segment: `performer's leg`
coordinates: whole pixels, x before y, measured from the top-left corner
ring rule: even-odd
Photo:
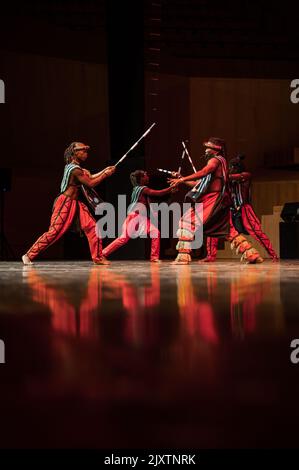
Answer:
[[[192,207],[184,214],[180,220],[179,224],[179,228],[177,233],[179,240],[177,244],[178,255],[175,261],[175,264],[188,264],[191,260],[191,243],[194,239],[194,235],[199,226],[203,226],[209,218],[213,211],[218,197],[218,193],[210,193],[203,198],[200,202],[202,203],[202,214],[199,213],[199,206],[195,206],[198,208],[198,214],[194,207]]]
[[[195,212],[192,206],[181,218],[179,222],[179,228],[177,232],[178,240],[176,247],[178,254],[174,262],[176,264],[189,264],[191,261],[191,243],[194,238],[194,226]]]
[[[103,252],[103,256],[105,257],[109,257],[109,255],[128,242],[130,238],[130,236],[128,232],[128,228],[129,224],[133,221],[133,219],[137,217],[138,216],[134,213],[135,214],[129,214],[125,220],[122,227],[122,232],[120,236],[112,242],[106,247],[104,248]]]
[[[244,226],[248,233],[258,241],[268,253],[273,260],[277,260],[278,257],[272,245],[270,240],[266,234],[262,230],[261,224],[252,207],[250,204],[245,204],[242,208],[242,219]]]
[[[206,245],[207,253],[207,257],[202,260],[202,261],[207,262],[213,262],[216,260],[218,243],[218,238],[212,237],[207,237]]]
[[[22,258],[24,263],[28,265],[27,260],[32,261],[39,253],[43,251],[60,238],[66,231],[70,226],[75,215],[77,202],[61,194],[56,200],[54,208],[51,219],[49,230],[42,235],[37,240]]]
[[[227,240],[231,242],[231,250],[235,249],[237,254],[241,254],[241,261],[245,261],[251,264],[259,263],[263,262],[263,259],[258,252],[246,238],[244,235],[240,234],[235,228],[232,222],[232,217],[230,212],[230,232]]]
[[[147,234],[150,234],[151,240],[151,253],[150,260],[153,262],[159,262],[160,252],[160,232],[158,228],[148,219],[147,222]]]
[[[96,221],[91,215],[86,205],[79,201],[79,207],[80,223],[81,227],[85,234],[88,240],[91,256],[94,263],[99,264],[108,264],[102,257],[102,240],[98,235],[96,231]]]

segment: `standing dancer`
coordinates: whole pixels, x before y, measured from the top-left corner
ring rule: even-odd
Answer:
[[[231,242],[231,247],[236,249],[237,253],[241,253],[243,259],[250,263],[261,262],[262,260],[259,254],[245,238],[236,231],[230,222],[229,212],[230,206],[230,199],[228,185],[228,171],[226,157],[226,148],[225,143],[222,139],[215,137],[211,137],[208,142],[204,143],[207,164],[200,170],[188,176],[170,180],[172,187],[182,183],[193,186],[192,190],[185,196],[194,203],[203,203],[203,218],[201,220],[196,210],[196,206],[192,206],[182,217],[179,224],[178,235],[179,240],[177,245],[178,255],[175,261],[176,264],[187,264],[191,262],[191,244],[194,239],[194,234],[202,223],[204,234],[219,238],[224,237]]]
[[[268,237],[262,230],[260,221],[255,213],[251,203],[251,174],[245,171],[245,166],[243,161],[245,157],[244,155],[239,155],[229,161],[229,178],[232,201],[233,204],[231,209],[232,221],[238,232],[248,234],[255,238],[267,252],[275,263],[278,259],[278,257]],[[207,256],[206,261],[212,261],[216,260],[218,242],[217,238],[208,237],[207,242]]]
[[[106,168],[100,172],[93,175],[87,170],[81,168],[81,164],[84,163],[88,156],[88,151],[90,147],[79,142],[74,142],[64,151],[65,167],[59,195],[54,204],[49,230],[42,235],[37,240],[22,258],[24,265],[32,264],[32,260],[37,257],[39,253],[43,251],[55,242],[70,228],[75,217],[78,215],[81,227],[88,239],[92,259],[95,264],[110,264],[102,256],[102,244],[101,240],[96,233],[96,224],[95,220],[84,203],[78,200],[80,186],[84,185],[91,189],[96,186],[106,178],[114,173],[115,167],[111,166]]]
[[[152,222],[149,217],[150,206],[151,198],[156,197],[162,197],[174,191],[173,187],[169,187],[162,190],[153,190],[148,187],[149,179],[148,174],[142,170],[137,170],[131,174],[130,177],[133,188],[128,215],[123,224],[121,235],[107,246],[103,251],[103,256],[106,258],[113,252],[128,242],[130,238],[136,237],[136,224],[139,224],[138,235],[146,235],[150,234],[151,240],[151,249],[150,262],[159,262],[160,250],[160,233],[157,227]],[[146,210],[146,214],[138,209],[141,208]]]

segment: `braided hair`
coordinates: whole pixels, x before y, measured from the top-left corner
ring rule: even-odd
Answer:
[[[66,149],[64,153],[64,159],[66,164],[70,163],[74,154],[75,147],[77,143],[78,142],[72,142]]]

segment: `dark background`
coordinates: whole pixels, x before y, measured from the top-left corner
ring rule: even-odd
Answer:
[[[12,168],[12,189],[6,195],[5,225],[6,235],[15,254],[18,258],[48,226],[53,200],[57,194],[63,170],[63,152],[70,142],[77,140],[88,143],[92,149],[88,166],[91,170],[100,169],[118,159],[153,121],[158,124],[146,141],[133,153],[124,169],[98,190],[108,200],[115,202],[116,194],[123,192],[129,195],[131,190],[128,175],[133,168],[144,167],[154,171],[157,167],[176,169],[181,151],[181,140],[193,137],[194,105],[190,99],[194,94],[194,79],[212,78],[222,80],[231,79],[260,80],[282,85],[299,76],[299,34],[297,24],[299,5],[289,1],[277,5],[269,2],[235,1],[218,2],[187,0],[127,1],[49,0],[14,3],[1,7],[0,58],[0,78],[5,81],[6,103],[0,105],[1,145],[1,168]],[[213,105],[198,103],[198,112],[202,112],[206,130],[214,135],[213,121],[215,114],[220,112],[223,121],[229,121],[234,129],[248,111],[241,107],[232,119],[225,106],[215,100]],[[265,145],[252,156],[251,169],[258,173],[261,167],[268,168],[259,152],[268,153],[274,162],[276,149],[269,144],[275,129],[275,117],[269,113],[269,122],[258,137]],[[299,134],[285,132],[285,137],[278,149],[281,167],[285,163],[297,179],[290,153],[299,143]],[[294,128],[294,120],[299,118],[299,106],[287,104],[284,120],[285,129]],[[62,258],[67,254],[62,240],[45,252],[44,258]],[[198,142],[190,144],[198,153],[203,137],[199,131]],[[248,146],[254,153],[255,134]],[[281,87],[272,96],[278,102]],[[143,243],[139,243],[141,256],[145,255]],[[129,249],[119,256],[129,256],[133,253]],[[74,240],[74,258],[78,246]],[[164,241],[163,252],[170,247]],[[161,181],[155,179],[155,184],[161,187]]]

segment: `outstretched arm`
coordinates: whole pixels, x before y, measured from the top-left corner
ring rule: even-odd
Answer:
[[[170,193],[173,192],[173,188],[171,186],[162,190],[154,190],[147,187],[143,189],[142,195],[143,194],[144,194],[150,197],[161,197]]]
[[[243,173],[230,174],[229,176],[229,180],[231,181],[235,181],[242,182],[247,181],[251,179],[251,173],[247,172],[241,172]]]
[[[92,180],[93,179],[97,178],[102,175],[110,176],[111,175],[107,175],[107,172],[113,169],[113,173],[115,171],[115,167],[114,166],[110,166],[97,173],[93,174],[88,173]]]
[[[192,188],[193,187],[197,184],[198,181],[184,181],[183,183],[187,186]]]
[[[92,175],[87,171],[85,170],[77,169],[73,170],[73,173],[77,179],[80,183],[92,188],[96,186],[100,183],[106,178],[112,175],[115,171],[115,167],[111,166],[106,168],[100,172],[96,174]]]
[[[203,177],[215,171],[219,165],[219,161],[215,158],[211,158],[206,166],[204,167],[200,170],[188,176],[176,179],[171,179],[167,180],[171,183],[171,186],[175,186],[179,184],[191,181],[198,180]]]

